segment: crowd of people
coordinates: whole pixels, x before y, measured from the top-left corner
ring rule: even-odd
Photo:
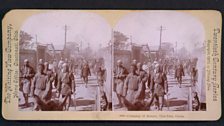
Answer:
[[[20,90],[23,94],[24,100],[25,102],[23,106],[28,107],[30,102],[28,97],[34,97],[34,102],[33,100],[34,105],[33,110],[45,110],[47,106],[49,110],[54,110],[54,108],[60,106],[61,110],[68,111],[72,101],[72,94],[76,94],[76,87],[75,76],[80,75],[86,88],[88,84],[88,77],[91,76],[91,70],[97,77],[97,81],[99,85],[102,96],[104,94],[103,87],[105,80],[105,69],[102,64],[99,63],[94,65],[94,71],[90,69],[90,63],[86,60],[82,60],[77,66],[72,59],[70,60],[67,59],[63,60],[62,57],[59,61],[55,60],[51,63],[47,62],[43,62],[43,59],[39,59],[38,64],[36,70],[29,64],[29,60],[27,59],[24,60],[24,63],[20,70]],[[52,101],[52,95],[53,89],[56,89],[56,98],[58,98],[58,104],[54,103],[57,101]],[[80,68],[80,72],[76,69]]]
[[[51,62],[44,62],[41,58],[38,62],[37,68],[35,69],[29,64],[29,60],[25,58],[23,66],[20,69],[20,90],[23,94],[24,100],[25,101],[24,106],[28,107],[30,102],[28,97],[33,97],[34,101],[33,110],[55,110],[68,111],[71,105],[72,99],[72,95],[76,93],[76,85],[75,78],[79,75],[86,89],[88,86],[88,76],[95,75],[99,87],[100,101],[100,110],[103,111],[108,110],[108,105],[111,106],[108,102],[104,87],[107,76],[107,71],[104,62],[89,63],[87,60],[83,60],[75,64],[74,60],[62,59],[58,61],[54,60]],[[197,86],[198,79],[197,60],[196,58],[192,59],[187,59],[183,60],[177,59],[173,59],[155,60],[147,63],[143,63],[133,60],[129,70],[124,66],[122,61],[118,60],[114,71],[113,88],[118,100],[117,108],[126,107],[128,111],[136,110],[150,110],[152,105],[156,106],[157,110],[162,111],[165,104],[164,96],[168,93],[168,89],[169,81],[167,75],[172,76],[176,79],[177,85],[180,89],[182,86],[182,79],[187,73],[190,77],[190,83],[192,87]],[[198,111],[200,104],[197,91],[195,89],[193,92],[192,110]],[[52,101],[53,88],[56,90],[55,97],[60,102]],[[55,109],[56,105],[58,109]]]
[[[171,58],[169,59],[159,60],[155,60],[151,62],[145,63],[138,62],[134,59],[132,62],[129,70],[125,68],[121,60],[118,60],[114,71],[114,83],[113,90],[116,94],[119,103],[115,106],[118,108],[126,107],[128,111],[147,110],[151,109],[152,104],[156,106],[157,110],[162,111],[164,105],[165,105],[164,101],[164,96],[168,93],[168,89],[169,81],[167,75],[172,76],[176,79],[179,89],[182,85],[182,78],[186,73],[191,77],[190,82],[191,86],[194,87],[196,86],[198,79],[198,72],[196,67],[197,65],[197,58],[183,60]],[[193,110],[197,111],[200,105],[199,99],[196,91],[193,91]],[[145,91],[149,88],[149,92]],[[151,98],[146,98],[148,96]]]

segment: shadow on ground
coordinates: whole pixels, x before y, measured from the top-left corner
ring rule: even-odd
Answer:
[[[187,105],[187,100],[169,100],[164,103],[166,103],[165,106],[173,107],[174,106],[178,106]]]

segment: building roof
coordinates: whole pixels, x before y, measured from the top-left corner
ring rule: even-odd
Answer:
[[[64,50],[64,45],[54,45],[54,49],[57,50],[62,50],[60,51]]]
[[[47,46],[48,50],[52,51],[56,50],[54,48],[54,45],[52,44],[47,44]]]
[[[145,52],[150,52],[150,50],[148,45],[142,45],[142,51]]]
[[[155,52],[159,50],[159,46],[149,46],[149,48],[151,52]]]

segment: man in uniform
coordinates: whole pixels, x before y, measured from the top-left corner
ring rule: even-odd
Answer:
[[[167,75],[168,71],[168,63],[167,59],[165,59],[161,67],[162,67],[162,70],[163,74]]]
[[[56,76],[57,74],[56,83],[55,85],[57,89],[56,92],[56,97],[59,98],[60,96],[60,89],[59,91],[60,86],[58,84],[58,77],[61,73],[62,75],[62,66],[65,62],[64,63],[62,56],[60,60],[58,63],[58,65],[57,70],[58,68],[57,72]]]
[[[91,76],[90,68],[89,67],[88,62],[84,62],[84,64],[81,69],[81,77],[82,77],[86,87],[87,87],[88,81],[88,76]]]
[[[107,69],[103,68],[103,66],[102,66],[98,68],[97,75],[97,81],[100,88],[100,94],[102,95],[104,91],[104,83],[106,80],[106,70]]]
[[[28,58],[27,60],[26,58],[24,61],[24,65],[22,67],[20,71],[21,73],[21,85],[24,98],[25,102],[25,104],[23,105],[28,106],[28,99],[30,91],[31,82],[33,77],[34,77],[35,73],[33,69],[29,64]]]
[[[101,108],[102,106],[101,110],[106,110],[107,105],[106,102],[107,104],[106,100],[107,102],[106,95],[104,89],[104,82],[106,82],[106,70],[103,66],[102,64],[99,68],[98,66],[97,75],[97,82],[99,86],[100,92],[101,101],[100,99],[101,103]],[[105,105],[102,105],[103,104]]]
[[[44,63],[43,59],[39,59],[39,64],[44,64]]]
[[[50,63],[46,62],[44,64],[44,72],[43,70],[44,74],[45,74],[49,76],[52,76],[53,72],[50,68],[49,70],[49,64]]]
[[[57,82],[58,76],[57,78],[58,74],[58,70],[59,72],[57,60],[55,58],[52,64],[52,69],[53,75],[55,78],[53,82],[54,86],[55,89],[57,87],[57,83],[59,82]]]
[[[64,101],[64,99],[68,99],[66,101],[65,107],[64,105],[64,110],[68,111],[71,103],[71,94],[74,93],[75,93],[75,79],[73,74],[69,72],[69,67],[65,62],[62,66],[62,72],[59,74],[58,79],[58,85],[57,89],[61,94],[61,101]]]
[[[137,65],[137,60],[136,59],[132,60],[132,63],[130,64]]]
[[[179,85],[179,88],[181,88],[182,80],[182,76],[184,76],[184,70],[183,65],[179,62],[177,66],[176,67],[175,74],[175,78],[176,78]]]
[[[198,70],[194,67],[196,66],[193,66],[191,72],[190,76],[191,74],[191,80],[192,86],[196,86],[196,84],[198,80]]]
[[[150,88],[151,77],[154,71],[154,64],[150,62],[148,62],[148,69],[144,71],[147,71],[147,76],[148,74],[147,81],[147,86],[149,90]],[[145,97],[147,97],[147,100],[152,94],[150,91],[150,90],[145,91],[147,92]]]
[[[150,107],[156,97],[156,101],[158,109],[159,110],[161,111],[163,107],[164,103],[164,95],[168,92],[168,88],[167,79],[166,75],[162,73],[162,69],[161,71],[159,64],[156,64],[155,66],[155,70],[151,78],[150,89],[152,93],[152,97],[148,105]]]
[[[192,108],[193,111],[198,111],[200,107],[200,103],[199,98],[197,92],[193,92],[193,95]]]
[[[138,104],[142,104],[144,102],[142,102],[143,100],[141,95],[143,91],[144,87],[143,89],[144,86],[140,76],[136,73],[136,65],[132,64],[130,70],[130,72],[127,77],[124,84],[124,92],[123,96],[125,97],[124,99],[124,103],[128,110],[131,111],[136,110],[140,110],[145,109],[138,106]]]
[[[74,73],[75,73],[74,68],[75,67],[74,64],[74,60],[72,59],[70,60],[69,60],[68,64],[69,68],[69,72]]]
[[[142,69],[142,65],[143,67],[142,63],[138,62],[140,63],[137,63],[137,67],[136,74],[139,76],[142,83],[143,84],[140,96],[139,98],[142,100],[146,99],[145,98],[146,83],[148,80],[148,76],[147,72]]]
[[[31,88],[31,93],[33,97],[34,95],[40,98],[41,101],[46,102],[51,99],[51,87],[52,89],[51,83],[49,79],[46,75],[45,73],[44,75],[44,66],[43,64],[39,64],[38,67],[38,71],[35,76],[34,75],[33,82]],[[38,105],[37,101],[34,101],[34,110],[41,110],[40,106]]]
[[[50,69],[49,67],[49,63],[47,62],[45,62],[44,65],[44,73],[47,77],[47,79],[51,82],[49,82],[51,85],[50,84],[50,89],[51,91],[53,87],[52,86],[53,81],[54,82],[58,82],[56,80],[57,75],[53,72],[53,68]]]
[[[61,71],[62,67],[62,66],[65,62],[64,63],[63,59],[62,57],[58,63],[58,65],[59,73]]]
[[[113,92],[114,90],[116,94],[118,99],[118,107],[122,107],[123,105],[122,101],[123,89],[124,85],[124,81],[128,73],[126,69],[122,64],[122,62],[123,61],[119,60],[117,61],[117,65],[114,72],[114,81]]]

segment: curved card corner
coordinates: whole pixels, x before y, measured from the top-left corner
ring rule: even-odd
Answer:
[[[7,110],[6,112],[2,106],[2,114],[1,112],[3,119],[8,120],[13,120],[9,115],[7,112]]]
[[[19,11],[17,10],[19,9],[12,9],[10,10],[6,13],[5,14],[2,19],[2,23],[3,22],[9,17],[12,17],[10,16],[14,14]]]

